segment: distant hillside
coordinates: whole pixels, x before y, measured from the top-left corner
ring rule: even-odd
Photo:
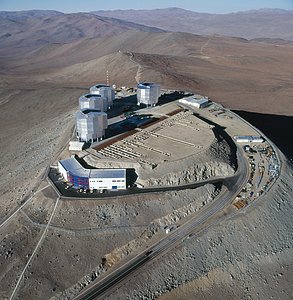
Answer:
[[[32,18],[38,18],[49,17],[57,15],[63,15],[63,13],[61,12],[56,11],[52,10],[30,10],[26,11],[0,11],[0,18],[4,18],[6,19],[18,21],[25,20]]]
[[[123,52],[134,52],[150,54],[156,54],[178,56],[188,56],[192,55],[196,56],[201,55],[200,51],[201,47],[208,41],[208,38],[187,33],[161,32],[144,32],[136,30],[130,30],[120,34],[109,37],[101,37],[85,39],[79,39],[73,42],[61,43],[56,43],[42,46],[29,52],[24,54],[18,59],[13,58],[13,63],[7,58],[3,60],[0,58],[0,64],[2,60],[2,68],[7,73],[14,72],[20,70],[25,66],[26,70],[33,71],[39,73],[44,69],[58,69],[62,67],[69,66],[73,64],[86,62],[112,53]]]
[[[293,59],[292,44],[280,38],[258,38],[250,41],[242,37],[227,37],[216,35],[203,36],[181,32],[168,32],[152,27],[136,24],[132,22],[87,13],[63,14],[48,12],[49,16],[44,12],[26,12],[0,18],[0,31],[3,35],[0,39],[0,87],[9,89],[16,86],[20,89],[44,86],[58,87],[87,87],[97,82],[105,82],[107,72],[111,82],[119,86],[133,86],[139,81],[152,81],[160,83],[164,87],[186,90],[206,95],[228,107],[249,111],[291,115],[293,110],[292,94],[293,90],[292,79]],[[287,16],[287,12],[280,11],[279,14]],[[171,17],[163,19],[170,23]],[[186,12],[185,17],[194,12]],[[171,10],[176,14],[177,9]]]
[[[116,36],[129,30],[136,30],[146,32],[163,32],[163,30],[152,27],[136,24],[131,22],[107,17],[103,17],[87,13],[64,14],[52,11],[27,11],[23,12],[0,12],[0,55],[7,56],[19,55],[44,45],[55,43],[65,43],[72,42],[79,39]]]
[[[210,35],[214,34],[243,37],[248,39],[259,38],[280,38],[286,40],[293,40],[293,10],[267,9],[254,10],[242,12],[225,14],[215,14],[199,13],[177,8],[168,8],[166,9],[142,10],[125,10],[103,11],[92,12],[98,15],[112,17],[130,21],[141,24],[154,26],[169,31],[180,31],[203,35]]]

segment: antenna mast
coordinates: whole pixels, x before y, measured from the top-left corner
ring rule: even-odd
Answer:
[[[109,72],[107,68],[106,75],[106,82],[109,87]]]

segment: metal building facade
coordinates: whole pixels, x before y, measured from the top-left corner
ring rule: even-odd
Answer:
[[[101,96],[106,98],[108,102],[108,108],[110,108],[113,104],[113,102],[115,98],[115,92],[113,88],[108,85],[102,84],[97,84],[99,85],[92,86],[90,89],[90,93],[93,94],[101,95]]]
[[[76,131],[78,140],[84,142],[93,142],[98,140],[104,137],[105,133],[105,129],[107,128],[108,124],[107,115],[106,113],[93,110],[83,110],[76,113]]]
[[[58,167],[59,171],[63,176],[66,181],[70,182],[73,186],[77,188],[94,189],[108,189],[115,190],[126,189],[126,169],[87,169],[80,165],[80,163],[73,157],[71,158],[62,160],[58,162]]]
[[[179,100],[179,102],[188,105],[193,106],[197,108],[203,108],[209,105],[210,103],[208,99],[206,98],[200,98],[198,99],[193,96],[191,96],[189,97],[183,98]]]
[[[142,82],[137,85],[137,104],[139,105],[142,103],[148,106],[154,106],[158,103],[158,99],[160,95],[160,85],[153,83]]]
[[[107,98],[97,94],[84,94],[86,95],[82,95],[79,99],[79,106],[80,110],[87,109],[100,110],[98,111],[105,112],[108,108],[108,103]]]
[[[91,169],[90,172],[89,181],[89,185],[90,189],[108,189],[115,190],[126,189],[126,170],[124,169]]]
[[[263,143],[265,141],[263,137],[259,136],[234,136],[234,140],[235,138],[236,142],[241,143]]]

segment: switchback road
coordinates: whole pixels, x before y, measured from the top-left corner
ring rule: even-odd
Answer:
[[[231,203],[246,184],[249,173],[249,168],[240,148],[237,149],[238,166],[238,170],[234,177],[228,179],[223,183],[227,188],[218,198],[197,213],[194,218],[182,225],[156,244],[147,249],[117,269],[113,271],[103,278],[90,286],[74,299],[77,300],[84,300],[99,299],[106,295],[105,293],[109,294],[113,287],[123,280],[129,275],[146,263],[165,252],[166,252],[175,247],[181,241],[195,230],[202,226],[214,216],[221,211]]]

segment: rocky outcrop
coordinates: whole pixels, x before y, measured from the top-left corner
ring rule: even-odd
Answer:
[[[234,158],[235,154],[233,149],[228,144],[226,140],[222,140],[216,139],[214,143],[205,151],[198,154],[179,161],[171,162],[156,168],[149,173],[149,178],[145,179],[141,178],[139,180],[140,183],[146,186],[156,186],[179,185],[186,184],[211,178],[218,177],[232,176],[235,171],[235,162]]]
[[[136,276],[134,280],[129,281],[115,293],[111,295],[111,299],[158,299],[162,300],[177,299],[275,299],[292,299],[292,288],[290,284],[292,277],[293,256],[292,217],[293,210],[292,201],[292,169],[283,165],[282,174],[270,192],[257,200],[253,205],[248,207],[241,213],[221,223],[221,227],[216,225],[200,236],[188,239],[178,248],[156,262],[156,267],[147,269]]]

